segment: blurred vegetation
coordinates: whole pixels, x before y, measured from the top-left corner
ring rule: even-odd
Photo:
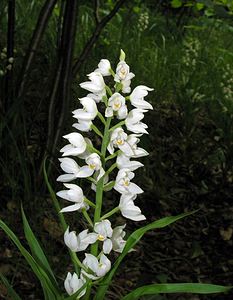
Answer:
[[[54,220],[43,179],[42,168],[43,159],[48,155],[50,159],[50,177],[55,190],[57,190],[56,178],[58,174],[57,163],[58,152],[63,142],[60,136],[70,130],[72,121],[70,115],[71,110],[77,106],[76,99],[85,94],[79,87],[79,83],[94,69],[101,58],[108,58],[112,63],[117,62],[120,48],[125,51],[128,64],[136,75],[132,85],[144,84],[155,89],[148,100],[153,104],[154,110],[147,119],[150,135],[143,140],[143,145],[151,154],[149,158],[144,159],[145,168],[141,170],[140,183],[145,191],[140,205],[149,219],[153,219],[168,214],[178,213],[184,210],[202,207],[201,224],[204,219],[217,224],[217,229],[224,233],[232,228],[233,136],[233,9],[231,0],[206,0],[122,1],[120,7],[101,28],[101,20],[111,13],[119,1],[77,1],[74,15],[74,1],[29,1],[23,0],[11,1],[1,0],[0,5],[0,129],[1,209],[0,216],[17,226],[19,222],[19,209],[21,200],[26,210],[33,214],[32,223],[42,237],[44,228],[47,232],[44,242],[51,235],[57,241],[61,233]],[[30,48],[30,41],[38,26],[38,20],[42,7],[51,3],[51,12],[35,49]],[[193,250],[194,257],[203,245],[194,243]],[[226,247],[228,251],[232,250],[232,239],[228,237],[223,241],[229,242]],[[29,68],[25,71],[25,65],[30,55],[34,55]],[[96,32],[94,43],[90,44],[90,37]],[[228,283],[227,274],[220,283]],[[51,256],[55,253],[55,249],[50,249]],[[73,27],[73,36],[68,37]],[[220,232],[216,238],[223,237]],[[214,209],[211,214],[208,208]],[[9,29],[12,34],[9,38]]]

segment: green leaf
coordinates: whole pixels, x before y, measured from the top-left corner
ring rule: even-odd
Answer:
[[[43,289],[47,294],[49,296],[44,298],[47,300],[55,300],[60,299],[60,295],[58,290],[53,285],[46,273],[35,260],[27,250],[23,246],[19,240],[10,228],[1,220],[0,221],[0,227],[8,236],[14,243],[17,247],[28,263],[32,269],[34,273],[40,281]]]
[[[24,212],[23,207],[21,207],[22,216],[23,220],[24,231],[27,241],[32,253],[32,255],[37,262],[46,272],[48,275],[54,286],[58,287],[55,277],[47,259],[42,249],[33,232],[27,220],[26,216]]]
[[[7,292],[11,299],[18,300],[23,300],[20,297],[15,291],[11,285],[8,281],[6,277],[1,273],[0,274],[0,278],[3,283],[6,287],[7,288]]]
[[[221,293],[229,291],[233,287],[227,287],[219,285],[206,284],[194,283],[180,283],[176,284],[153,284],[145,286],[140,287],[131,292],[121,299],[124,300],[136,300],[140,297],[144,295],[150,295],[164,293],[189,293],[204,294]]]
[[[178,8],[182,6],[182,1],[180,0],[172,0],[171,2],[171,6],[174,8]]]
[[[198,3],[198,1],[195,5],[198,11],[202,10],[204,8],[204,4],[202,3]]]
[[[106,276],[101,283],[101,284],[97,291],[96,295],[94,299],[99,300],[104,299],[105,294],[111,282],[113,276],[122,261],[127,254],[137,243],[147,231],[154,229],[163,228],[185,217],[195,213],[197,210],[195,211],[181,214],[177,216],[169,216],[153,222],[143,227],[138,229],[131,234],[128,238],[122,253],[120,255],[113,266],[111,270]]]

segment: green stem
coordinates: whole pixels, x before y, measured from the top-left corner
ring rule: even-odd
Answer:
[[[115,73],[111,68],[109,71],[112,76],[115,77]]]
[[[104,176],[97,182],[96,189],[96,207],[94,215],[94,223],[95,223],[100,221],[102,205],[103,192],[104,184]],[[104,136],[102,142],[101,151],[101,155],[103,159],[102,166],[104,169],[105,167],[105,160],[106,152],[109,140],[109,129],[111,121],[111,117],[107,119],[107,120],[104,131]],[[92,255],[97,256],[98,250],[98,240],[96,243],[92,245],[91,250],[91,254],[94,254]]]
[[[105,160],[105,162],[114,158],[119,154],[121,150],[119,150],[117,151],[111,155],[108,156]]]
[[[85,197],[84,201],[90,206],[94,208],[97,206],[91,201]]]
[[[87,177],[86,179],[92,182],[96,185],[96,180],[91,177]]]
[[[80,268],[80,269],[84,269],[87,273],[88,272],[87,268],[84,266],[78,258],[76,254],[77,253],[75,253],[71,251],[71,252],[75,254],[75,260],[77,264]]]
[[[92,282],[90,281],[87,286],[86,292],[84,296],[84,300],[89,300],[90,299],[91,291]]]
[[[101,121],[104,125],[105,127],[106,123],[106,122],[103,116],[99,111],[97,115]]]
[[[112,92],[110,88],[106,85],[105,86],[106,90],[109,95],[112,96]]]
[[[103,136],[99,129],[93,124],[92,123],[91,127],[95,133],[101,137],[103,140]]]
[[[86,210],[87,209],[83,209],[82,211],[83,215],[91,227],[93,227],[93,223],[89,215]]]
[[[104,101],[106,108],[108,105],[108,97],[107,96],[103,96],[102,99]]]
[[[100,156],[101,156],[101,152],[91,145],[89,144],[87,144],[87,148],[90,152],[95,153],[96,153]]]
[[[115,163],[105,172],[104,176],[108,176],[117,166],[117,164]]]
[[[115,86],[116,90],[116,92],[122,91],[121,90],[123,86],[122,85],[122,84],[117,82]]]
[[[120,122],[114,126],[109,129],[110,132],[121,126],[125,124],[125,121],[122,121]]]
[[[102,220],[103,220],[107,218],[108,218],[120,210],[118,206],[116,207],[107,213],[102,216],[101,219]]]

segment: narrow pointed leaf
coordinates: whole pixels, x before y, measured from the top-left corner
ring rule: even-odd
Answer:
[[[3,283],[6,287],[7,288],[7,292],[11,299],[18,300],[22,300],[18,294],[16,292],[12,286],[4,275],[0,273],[0,278]]]
[[[48,275],[53,283],[53,285],[57,286],[57,283],[55,277],[47,259],[42,249],[33,232],[27,220],[26,216],[22,207],[21,208],[25,236],[30,247],[32,254],[32,255],[37,262],[38,263],[41,265]]]
[[[43,288],[45,290],[50,294],[50,298],[51,300],[56,299],[60,299],[60,294],[58,290],[53,285],[46,273],[35,260],[27,250],[23,246],[17,237],[9,227],[1,220],[0,221],[0,227],[14,243],[17,247],[28,263],[32,269],[34,273],[40,281]]]
[[[115,273],[121,262],[127,254],[137,243],[147,231],[160,228],[163,228],[179,220],[196,212],[197,211],[193,211],[193,212],[184,213],[177,216],[169,216],[153,222],[143,227],[138,229],[131,234],[128,238],[122,253],[120,255],[113,266],[111,270],[106,276],[101,283],[101,284],[97,291],[96,295],[94,299],[96,300],[100,300],[104,299],[107,290]]]
[[[221,293],[228,292],[233,287],[229,287],[218,285],[209,284],[191,283],[179,283],[177,284],[153,284],[140,287],[131,292],[122,298],[122,300],[135,300],[140,299],[141,296],[147,295],[151,295],[165,293],[185,293],[204,294]]]

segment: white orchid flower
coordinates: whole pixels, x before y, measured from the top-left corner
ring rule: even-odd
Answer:
[[[78,130],[82,132],[88,132],[92,129],[91,126],[93,124],[92,121],[88,121],[78,120],[78,123],[74,123],[72,126]]]
[[[140,167],[144,166],[141,162],[135,161],[131,161],[130,158],[123,153],[119,153],[117,157],[116,162],[118,169],[126,168],[130,170],[130,171],[134,171]]]
[[[86,162],[88,165],[90,169],[97,171],[101,169],[102,165],[100,157],[97,153],[93,153],[86,158]]]
[[[64,241],[66,245],[71,251],[76,252],[84,251],[89,245],[95,243],[96,239],[96,238],[95,234],[91,233],[88,233],[88,229],[84,230],[77,235],[76,236],[76,232],[74,231],[69,232],[69,227],[68,227],[64,235]]]
[[[111,69],[111,65],[109,61],[110,60],[105,59],[101,59],[98,65],[98,69],[96,71],[101,73],[103,76],[107,76],[111,75],[110,71]]]
[[[131,155],[132,158],[136,158],[143,157],[149,155],[149,153],[144,149],[137,146],[138,142],[139,144],[140,139],[138,137],[142,135],[136,134],[132,134],[128,136],[127,141],[131,148],[133,152],[133,155]]]
[[[101,169],[102,165],[99,155],[95,153],[91,153],[93,154],[88,155],[85,160],[87,164],[87,165],[80,167],[78,165],[75,161],[74,159],[68,158],[63,158],[59,159],[61,163],[61,168],[68,174],[60,175],[57,179],[57,181],[66,182],[68,182],[77,178],[83,178],[90,177],[95,171],[99,171]]]
[[[111,237],[112,242],[112,246],[113,250],[117,252],[122,253],[123,249],[125,245],[126,241],[123,239],[126,233],[123,229],[125,228],[126,224],[122,226],[118,226],[113,229],[112,238]]]
[[[110,141],[108,146],[107,148],[111,155],[112,154],[114,153],[114,148],[119,148],[125,155],[130,156],[134,155],[134,153],[130,145],[127,140],[128,138],[128,136],[121,127],[119,127],[114,130],[113,131],[110,137]]]
[[[123,80],[121,81],[122,87],[122,92],[125,93],[130,93],[131,91],[131,86],[130,88],[131,82],[130,78],[129,80]]]
[[[82,209],[83,208],[88,208],[88,206],[84,201],[85,198],[84,197],[82,189],[78,186],[74,184],[64,184],[65,187],[69,189],[70,190],[64,190],[57,192],[57,195],[62,198],[71,202],[76,203],[62,209],[61,212],[70,212]]]
[[[85,137],[84,139],[86,143],[86,148],[84,152],[76,156],[81,159],[86,159],[92,152],[89,151],[88,146],[94,147],[93,146],[93,145],[92,141],[88,138]]]
[[[73,276],[69,271],[67,275],[67,276],[64,282],[64,286],[66,291],[68,294],[68,295],[72,295],[78,291],[80,289],[81,289],[84,284],[85,284],[85,280],[80,278],[79,280],[77,273],[73,273]],[[84,289],[83,289],[77,297],[77,299],[78,299],[83,296],[86,292],[86,288]]]
[[[152,91],[153,89],[143,85],[140,85],[136,87],[130,95],[130,100],[131,104],[137,108],[142,109],[146,109],[146,110],[150,109],[152,110],[153,108],[151,104],[145,100],[144,101],[144,97],[148,95],[148,91]]]
[[[88,97],[84,97],[79,99],[83,107],[82,109],[77,109],[72,112],[73,113],[73,117],[79,120],[85,121],[89,121],[94,120],[98,112],[97,105],[96,107],[96,102],[92,99]]]
[[[138,194],[143,193],[143,191],[139,186],[134,183],[131,182],[131,179],[133,179],[135,175],[133,175],[135,174],[128,169],[124,168],[119,170],[117,175],[114,187],[115,190],[122,194]]]
[[[93,153],[91,154],[85,158],[87,165],[81,167],[78,174],[78,177],[82,177],[84,178],[92,176],[92,175],[95,171],[99,171],[101,169],[102,165],[99,154]]]
[[[127,115],[128,111],[127,107],[125,104],[125,98],[119,93],[115,93],[109,98],[108,105],[108,106],[105,111],[105,117],[112,117],[115,111],[118,119],[125,119]]]
[[[148,112],[146,110],[138,109],[134,109],[130,111],[126,119],[125,120],[125,124],[128,130],[133,132],[136,133],[144,133],[148,134],[147,130],[148,126],[142,122],[141,121],[144,117],[144,112]]]
[[[103,168],[101,166],[101,168],[98,173],[98,176],[96,172],[96,177],[94,174],[94,180],[95,178],[97,183],[105,174],[105,172]],[[107,184],[109,180],[109,176],[106,175],[104,178],[104,185],[106,185]],[[93,183],[92,182],[91,189],[96,192],[96,185]]]
[[[103,242],[103,251],[105,254],[109,254],[111,252],[112,248],[112,243],[111,239],[113,231],[111,224],[109,220],[103,220],[103,221],[95,223],[94,227],[94,231],[96,235],[96,240]]]
[[[100,103],[98,102],[102,101],[102,99],[103,95],[99,94],[90,93],[86,96],[90,98],[92,98],[96,103]]]
[[[68,182],[73,180],[79,177],[78,176],[78,175],[80,168],[74,159],[68,158],[61,158],[58,160],[62,163],[60,165],[63,171],[64,171],[69,174],[60,175],[57,179],[57,181],[64,182]]]
[[[140,208],[134,204],[134,200],[136,199],[137,195],[127,194],[123,194],[120,199],[119,208],[120,210],[122,215],[126,218],[130,219],[134,221],[141,221],[146,219],[146,218],[141,212]]]
[[[123,232],[123,228],[126,226],[119,226],[113,229],[112,230],[111,224],[109,220],[103,220],[103,221],[95,223],[94,227],[94,231],[90,236],[90,241],[87,243],[91,244],[98,240],[99,241],[103,242],[103,252],[104,254],[108,254],[110,253],[112,249],[117,252],[119,252],[123,249],[125,242],[123,239],[124,235],[125,237],[125,232]],[[88,241],[88,236],[86,240]]]
[[[102,74],[99,72],[93,72],[87,75],[89,76],[90,81],[84,82],[80,84],[81,88],[85,89],[101,97],[104,97],[102,96],[106,95],[105,84]]]
[[[74,132],[64,136],[62,136],[70,142],[70,143],[62,148],[59,152],[63,152],[62,156],[69,156],[69,155],[73,156],[77,156],[83,153],[86,149],[86,142],[82,135],[79,133]]]
[[[116,73],[114,79],[116,82],[120,82],[124,81],[131,80],[135,75],[131,72],[130,71],[129,65],[123,60],[121,60],[118,64],[116,69]]]
[[[85,258],[83,261],[83,265],[87,268],[92,272],[92,274],[85,272],[87,271],[82,270],[82,274],[91,279],[96,280],[104,276],[111,268],[111,263],[109,259],[103,254],[101,254],[99,260],[93,255],[91,254],[85,254]]]

